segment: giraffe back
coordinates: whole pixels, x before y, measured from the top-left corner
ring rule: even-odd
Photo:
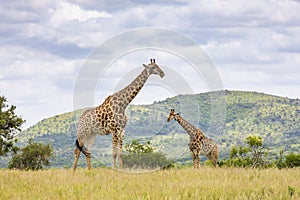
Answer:
[[[89,136],[92,132],[93,133],[100,135],[105,135],[110,134],[110,128],[111,130],[113,124],[115,124],[115,120],[113,114],[110,102],[111,100],[111,96],[110,96],[105,99],[105,101],[100,106],[86,110],[81,116],[79,120],[78,127],[78,132],[81,134],[78,134],[82,139]]]
[[[207,137],[202,133],[200,129],[197,129],[197,131],[194,135],[194,137],[191,137],[191,140],[189,146],[191,150],[198,149],[196,150],[200,150],[200,154],[204,156],[208,156],[213,153],[218,152],[218,147],[216,143],[211,139]]]

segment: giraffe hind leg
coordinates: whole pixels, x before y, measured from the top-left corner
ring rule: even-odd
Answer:
[[[77,138],[75,143],[76,145],[76,149],[74,151],[74,158],[75,156],[74,161],[73,170],[75,173],[77,166],[78,160],[80,156],[80,152],[83,152],[83,146],[80,146],[78,139]]]
[[[218,155],[218,150],[216,150],[213,155],[213,162],[214,166],[219,166]]]
[[[212,161],[212,163],[215,167],[219,165],[218,158],[218,150],[213,150],[213,152],[212,150],[208,156],[207,154],[208,159]]]
[[[89,171],[91,168],[90,155],[91,155],[87,150],[87,148],[82,145],[81,147],[77,138],[76,143],[76,148],[74,152],[75,157],[73,169],[74,173],[76,170],[76,169],[79,157],[80,157],[80,153],[82,152],[86,157],[88,169]]]
[[[92,154],[88,153],[85,153],[87,164],[88,170],[92,169],[91,168],[91,166],[90,155]]]
[[[82,147],[82,151],[81,151],[86,157],[86,159],[88,170],[92,169],[91,168],[91,160],[90,162],[91,153],[89,153],[87,148],[83,146]]]
[[[83,153],[86,157],[87,167],[89,171],[91,168],[91,160],[90,162],[92,148],[94,144],[96,136],[96,134],[95,133],[91,133],[88,137],[85,144],[87,146],[83,146],[82,151]]]
[[[75,141],[76,145],[76,146],[82,153],[83,149],[83,146],[80,146],[78,139],[76,139],[76,143]]]
[[[76,148],[74,152],[75,157],[74,155],[75,158],[74,159],[73,171],[75,172],[77,165],[78,160],[80,155],[80,151],[81,152],[79,148]]]

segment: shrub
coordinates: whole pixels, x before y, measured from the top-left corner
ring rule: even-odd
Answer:
[[[264,152],[263,149],[263,139],[259,136],[253,135],[251,135],[245,138],[245,143],[249,146],[238,146],[240,147],[233,146],[230,152],[230,159],[220,161],[220,166],[224,166],[243,167],[269,167],[269,163],[267,162],[265,158],[268,154],[268,152]]]
[[[150,169],[161,168],[165,169],[167,168],[171,168],[175,165],[173,165],[174,161],[167,158],[163,153],[159,152],[154,152],[154,148],[151,145],[150,141],[148,141],[144,144],[141,143],[136,140],[132,140],[133,141],[129,144],[125,144],[125,150],[130,153],[127,155],[123,155],[123,163],[125,168],[139,168]]]
[[[291,153],[285,156],[285,163],[287,167],[299,167],[300,165],[300,154],[297,154]]]
[[[17,168],[15,169],[26,170],[36,170],[43,169],[43,166],[45,166],[49,165],[49,160],[52,155],[53,151],[51,144],[45,145],[41,143],[32,143],[32,140],[30,140],[28,145],[15,154],[14,155],[9,163],[9,164],[8,168],[10,169]]]

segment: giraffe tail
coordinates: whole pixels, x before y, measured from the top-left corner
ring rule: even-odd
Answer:
[[[76,145],[78,149],[82,152],[83,152],[83,146],[80,146],[77,138],[76,141]]]
[[[80,146],[77,138],[76,141],[76,146],[83,154],[87,156],[88,155],[90,155],[90,153],[88,152],[86,147],[84,146]]]

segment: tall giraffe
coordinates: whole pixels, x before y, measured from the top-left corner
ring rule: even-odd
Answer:
[[[213,163],[215,167],[218,162],[218,147],[216,143],[211,139],[207,138],[201,131],[199,128],[197,128],[188,122],[182,117],[181,117],[179,113],[175,113],[175,109],[171,109],[169,116],[167,120],[169,122],[173,119],[178,122],[189,135],[190,137],[189,148],[191,152],[194,165],[194,168],[200,168],[200,154],[205,156],[213,162]]]
[[[158,74],[162,79],[165,74],[155,62],[155,59],[150,59],[150,64],[147,65],[143,64],[144,68],[140,75],[133,80],[130,84],[123,89],[117,92],[112,95],[108,96],[100,106],[89,109],[82,114],[78,122],[78,136],[76,142],[76,148],[74,152],[75,155],[73,171],[75,172],[79,156],[82,151],[86,158],[88,169],[91,169],[91,165],[90,161],[91,151],[97,134],[98,135],[105,135],[112,134],[112,139],[114,168],[116,168],[116,160],[117,154],[119,159],[119,167],[122,168],[123,167],[122,156],[122,146],[124,135],[124,129],[127,122],[127,118],[125,114],[125,110],[126,108],[139,92],[151,74]]]

